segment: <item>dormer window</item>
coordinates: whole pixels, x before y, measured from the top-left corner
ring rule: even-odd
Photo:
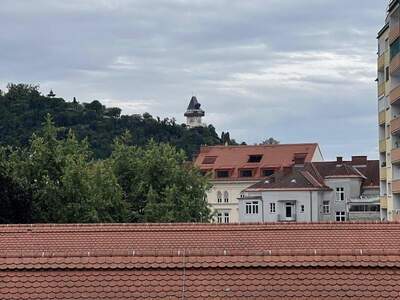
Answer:
[[[272,176],[275,172],[275,170],[273,169],[263,169],[262,172],[263,177],[267,177]]]
[[[248,163],[260,163],[263,157],[263,155],[250,155],[248,161]]]
[[[206,156],[203,160],[202,164],[214,164],[216,161],[217,157],[213,156]]]
[[[227,170],[217,170],[216,173],[216,177],[219,178],[229,178],[230,176],[230,172]]]
[[[253,177],[253,171],[251,170],[240,170],[240,177]]]

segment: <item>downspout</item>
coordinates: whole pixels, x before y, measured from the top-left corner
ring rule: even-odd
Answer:
[[[264,217],[264,203],[262,194],[261,192],[261,196],[262,210],[262,223],[264,223],[265,222]]]
[[[313,213],[312,198],[312,192],[311,190],[309,191],[310,195],[310,215],[311,213],[310,218],[311,222],[313,222]]]

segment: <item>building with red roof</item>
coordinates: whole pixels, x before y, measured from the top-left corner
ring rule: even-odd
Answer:
[[[308,144],[289,144],[267,145],[245,146],[208,146],[202,147],[194,163],[205,173],[211,174],[212,189],[208,193],[207,197],[209,203],[216,214],[216,221],[220,223],[234,223],[239,221],[239,217],[238,198],[242,196],[242,191],[254,184],[280,170],[284,167],[293,165],[296,162],[311,162],[322,161],[323,159],[319,146],[315,143]]]
[[[334,221],[341,222],[349,220],[353,221],[368,220],[381,220],[379,192],[379,160],[368,160],[366,156],[353,156],[351,161],[345,161],[339,156],[336,161],[296,163],[258,182],[245,190],[245,194],[239,199],[239,222],[259,222],[298,221],[305,222]]]
[[[254,299],[396,299],[400,297],[400,223],[352,223],[330,224],[277,223],[244,225],[182,224],[38,225],[22,225],[0,226],[0,299],[36,299],[84,299],[88,300],[109,299],[127,300],[131,299]]]

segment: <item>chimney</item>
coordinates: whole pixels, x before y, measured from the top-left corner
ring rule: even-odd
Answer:
[[[367,165],[368,157],[366,156],[352,156],[352,165],[360,166],[364,166]]]

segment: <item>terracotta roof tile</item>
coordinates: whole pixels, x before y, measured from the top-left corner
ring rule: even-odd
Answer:
[[[32,300],[57,299],[232,299],[306,299],[315,298],[334,299],[343,298],[366,299],[391,299],[400,297],[400,223],[386,223],[302,224],[293,224],[214,225],[208,224],[169,224],[139,225],[127,224],[93,225],[56,225],[0,226],[0,299],[28,299]]]
[[[202,147],[199,154],[195,160],[195,165],[204,170],[210,171],[222,169],[232,169],[233,172],[230,178],[225,178],[222,180],[257,180],[264,177],[262,173],[262,169],[279,169],[285,166],[293,165],[295,156],[301,154],[304,158],[306,162],[311,162],[315,153],[319,151],[318,144],[280,144],[278,145],[241,146],[212,146]],[[256,169],[252,178],[240,178],[239,174],[239,170],[244,168],[249,169]],[[262,155],[262,161],[255,163],[248,163],[249,157],[252,155]],[[203,164],[204,160],[211,157],[216,158],[215,162],[212,164]]]

